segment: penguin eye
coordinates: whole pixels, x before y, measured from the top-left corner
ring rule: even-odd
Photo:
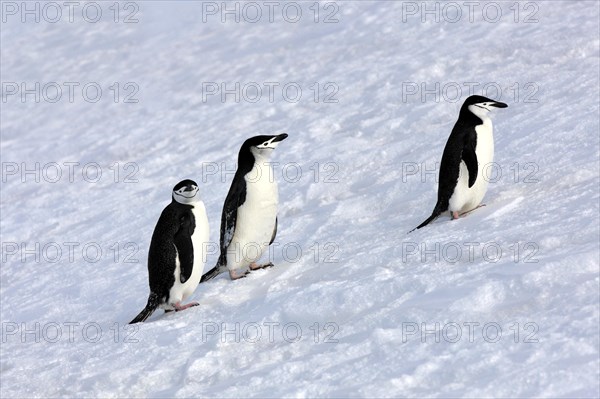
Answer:
[[[264,146],[268,146],[269,143],[268,142],[264,142],[263,144]]]

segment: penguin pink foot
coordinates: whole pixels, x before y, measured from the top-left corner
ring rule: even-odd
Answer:
[[[229,273],[231,280],[235,280],[243,278],[244,278],[251,272],[248,270],[246,270],[239,272],[235,270],[230,270]]]
[[[191,307],[198,306],[199,304],[200,303],[194,302],[192,302],[188,304],[184,305],[180,305],[180,301],[173,306],[175,307],[175,311],[181,311],[187,309]]]
[[[258,264],[253,262],[250,266],[249,266],[251,270],[257,270],[265,268],[273,267],[274,266],[272,262],[271,262],[264,264]]]

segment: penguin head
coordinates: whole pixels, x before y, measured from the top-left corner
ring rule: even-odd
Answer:
[[[472,95],[466,99],[461,109],[461,113],[467,111],[467,110],[474,114],[480,118],[487,117],[490,111],[494,108],[506,108],[507,104],[487,98],[487,97],[476,95]]]
[[[188,205],[199,201],[199,189],[197,184],[192,180],[187,179],[182,181],[173,187],[172,196],[173,200],[179,203]]]
[[[279,143],[289,136],[285,133],[277,135],[262,135],[253,137],[246,140],[242,146],[240,154],[245,151],[250,151],[254,156],[259,158],[266,157],[270,156],[271,152],[279,145]]]

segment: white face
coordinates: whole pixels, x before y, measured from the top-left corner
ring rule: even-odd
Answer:
[[[469,106],[468,108],[472,113],[481,118],[489,117],[488,116],[489,113],[493,107],[492,102],[483,102],[481,103],[477,103]]]
[[[173,190],[173,197],[178,203],[185,204],[191,204],[195,203],[199,201],[199,188],[193,184],[191,191],[186,191],[188,187],[183,187],[177,190]]]
[[[261,150],[268,149],[272,150],[276,148],[280,142],[281,141],[274,141],[278,137],[274,137],[256,146],[257,149]]]
[[[273,150],[279,145],[280,141],[273,142],[277,138],[274,137],[258,145],[251,147],[251,151],[254,156],[258,158],[259,157],[269,157]]]

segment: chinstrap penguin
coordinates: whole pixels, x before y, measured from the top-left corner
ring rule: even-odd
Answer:
[[[277,135],[265,135],[257,136],[247,139],[242,145],[238,155],[238,166],[223,207],[220,234],[220,255],[216,266],[202,277],[202,282],[209,280],[228,269],[231,280],[243,277],[252,270],[273,266],[271,262],[260,266],[257,262],[265,251],[273,242],[277,233],[278,189],[270,160],[271,154],[281,141],[289,137],[285,133]]]
[[[452,220],[479,207],[487,190],[488,182],[487,177],[483,175],[483,169],[493,162],[494,152],[493,128],[489,113],[493,108],[506,108],[507,104],[489,99],[483,96],[474,95],[467,98],[461,108],[458,119],[453,128],[445,147],[440,164],[438,194],[437,202],[431,216],[413,230],[422,228],[438,217],[441,213],[450,210]]]
[[[193,294],[202,276],[205,262],[205,253],[209,238],[209,226],[204,204],[200,199],[198,184],[191,180],[183,180],[172,189],[172,201],[162,212],[153,233],[148,256],[148,266],[150,293],[146,307],[129,324],[143,322],[159,307],[169,311],[175,310],[180,311],[199,304],[194,302],[184,305],[180,303]]]

